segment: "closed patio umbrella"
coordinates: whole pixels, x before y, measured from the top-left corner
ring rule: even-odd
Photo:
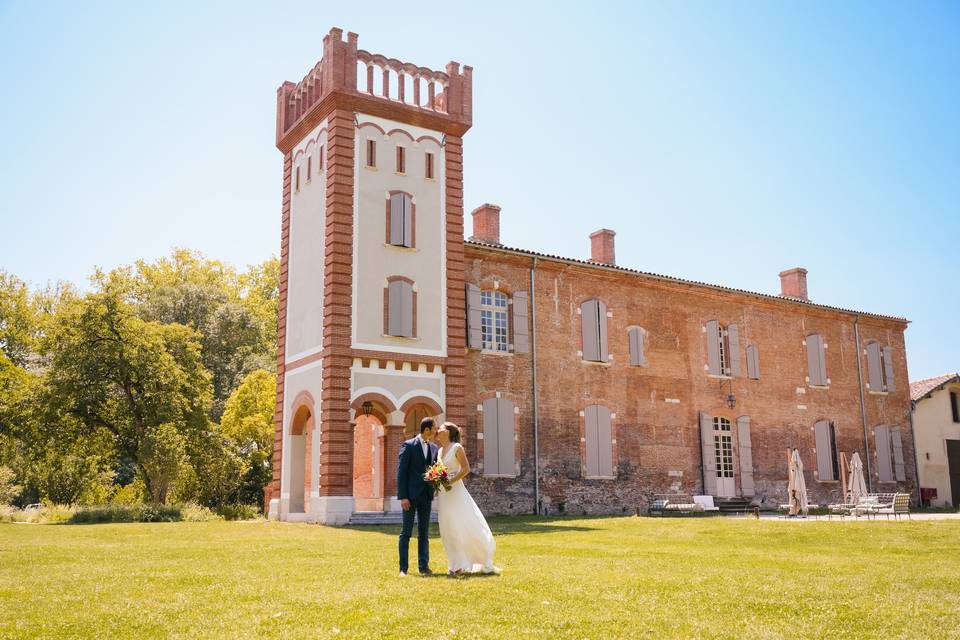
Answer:
[[[809,509],[806,488],[803,473],[803,465],[797,449],[793,449],[790,461],[788,488],[788,501],[790,505],[789,511],[790,515],[796,515],[801,511],[806,515]]]
[[[852,453],[850,461],[850,471],[849,494],[847,497],[847,504],[855,504],[863,497],[867,495],[867,489],[864,476],[863,465],[858,453]]]

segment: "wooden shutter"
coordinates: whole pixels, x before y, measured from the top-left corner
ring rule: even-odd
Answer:
[[[883,391],[881,356],[880,347],[878,343],[874,342],[867,343],[866,349],[869,390],[877,392]]]
[[[392,336],[401,336],[402,326],[401,312],[403,291],[402,286],[404,283],[399,281],[389,282],[388,311],[388,329],[387,333]]]
[[[483,413],[484,473],[492,475],[499,474],[499,445],[500,441],[498,428],[499,414],[497,398],[489,398],[482,403]]]
[[[810,385],[821,386],[826,385],[825,365],[823,355],[823,342],[820,334],[812,334],[806,337],[806,343],[808,363],[808,376]]]
[[[706,322],[707,356],[708,372],[713,375],[721,375],[720,366],[720,350],[719,339],[718,322],[714,320]]]
[[[529,299],[526,291],[516,291],[513,296],[513,348],[515,353],[522,353],[524,354],[529,352],[529,340],[528,303]]]
[[[759,368],[758,349],[755,344],[751,344],[746,347],[747,369],[747,375],[749,379],[759,379]]]
[[[950,400],[952,417],[952,421],[956,423],[960,422],[960,398],[956,392],[950,390]]]
[[[879,482],[889,482],[893,480],[892,462],[889,427],[881,425],[874,428],[875,436],[875,445],[877,457],[877,465]]]
[[[741,490],[744,497],[751,497],[755,495],[755,487],[753,477],[752,452],[752,445],[750,429],[750,418],[747,416],[741,416],[737,418],[737,430],[740,466],[740,470]]]
[[[713,420],[711,416],[701,411],[699,415],[700,424],[702,451],[702,458],[704,489],[704,493],[710,495],[716,495],[717,488],[715,450],[713,432]]]
[[[738,325],[734,324],[730,324],[727,328],[728,358],[730,365],[730,375],[738,378],[741,374],[740,345],[739,336]]]
[[[481,318],[481,292],[478,286],[467,283],[466,288],[467,316],[468,348],[475,349],[480,349],[482,345]]]
[[[894,476],[897,482],[901,482],[905,481],[905,468],[903,455],[901,433],[899,427],[890,429],[892,445]]]
[[[396,246],[404,246],[404,194],[400,193],[395,193],[390,196],[390,244]]]
[[[607,307],[603,301],[597,300],[597,320],[599,343],[599,361],[606,362],[609,360],[607,314]]]
[[[598,409],[598,405],[590,405],[585,408],[584,412],[586,445],[585,449],[586,455],[586,476],[598,476],[599,475]]]
[[[833,471],[832,447],[830,429],[830,423],[824,419],[815,423],[815,440],[818,474],[818,479],[822,481],[829,481],[836,480]]]
[[[613,467],[612,438],[612,415],[610,410],[606,406],[597,405],[597,463],[598,475],[602,477],[610,477],[614,476]]]
[[[896,390],[894,381],[893,368],[892,351],[891,347],[887,346],[882,349],[882,355],[885,377],[885,391],[892,392]]]
[[[412,197],[407,193],[402,194],[403,212],[403,247],[414,247],[414,222]]]
[[[500,475],[513,475],[515,471],[515,424],[514,403],[501,398],[497,400],[498,457],[498,467]]]
[[[641,331],[638,327],[631,327],[628,331],[630,366],[640,366],[642,357],[642,340]]]
[[[415,302],[412,285],[406,282],[402,282],[401,311],[401,335],[405,337],[415,337],[416,333],[414,325],[414,306]]]
[[[598,310],[598,300],[589,300],[581,304],[582,347],[583,359],[590,361],[596,361],[600,360],[599,343]]]

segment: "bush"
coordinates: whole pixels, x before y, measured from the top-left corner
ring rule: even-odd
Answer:
[[[215,510],[224,520],[254,520],[262,518],[262,514],[259,508],[253,505],[245,504],[228,504],[216,508]]]
[[[68,521],[72,524],[87,524],[121,522],[173,522],[182,520],[181,507],[170,505],[139,504],[141,505],[110,505],[82,508],[76,511]]]
[[[181,506],[181,512],[182,520],[186,522],[204,522],[217,520],[221,520],[224,518],[206,507],[192,503],[187,503]]]
[[[60,523],[68,521],[74,513],[74,508],[63,505],[44,505],[39,508],[29,509],[19,509],[9,506],[0,506],[0,522],[16,522],[38,524]]]

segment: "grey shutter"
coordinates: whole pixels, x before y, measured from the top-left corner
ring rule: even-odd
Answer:
[[[498,446],[498,467],[500,475],[513,475],[515,471],[515,427],[514,404],[508,400],[500,399],[497,402]]]
[[[875,342],[870,342],[866,348],[869,386],[870,390],[878,392],[883,391],[882,378],[882,370],[880,346]]]
[[[515,353],[529,353],[529,348],[528,295],[526,291],[516,291],[513,296],[513,344]]]
[[[400,282],[401,296],[401,305],[400,310],[401,332],[399,335],[406,337],[414,337],[413,316],[413,294],[412,285],[406,282]]]
[[[824,341],[822,336],[818,336],[819,342],[817,353],[818,357],[819,375],[822,385],[828,385],[828,379],[825,361],[825,350]]]
[[[486,400],[482,403],[483,413],[484,470],[484,474],[499,474],[499,440],[498,425],[499,415],[497,398],[491,398]]]
[[[736,324],[730,324],[727,329],[729,354],[728,355],[730,366],[730,375],[738,378],[741,374],[740,345],[738,327]]]
[[[613,477],[612,431],[611,418],[611,412],[606,406],[597,406],[597,413],[598,457],[598,475],[605,477]]]
[[[708,372],[713,375],[720,375],[719,337],[717,321],[711,320],[706,323],[707,353]]]
[[[597,325],[597,314],[598,300],[589,300],[581,304],[582,345],[583,359],[590,361],[598,361],[600,358],[599,347],[599,329]]]
[[[403,212],[402,218],[403,222],[402,228],[403,230],[403,246],[408,247],[413,247],[413,205],[411,196],[407,194],[402,194]]]
[[[811,334],[806,337],[806,342],[808,365],[808,370],[809,384],[819,386],[826,385],[826,378],[821,376],[822,338],[817,334]]]
[[[890,431],[892,443],[892,447],[894,468],[894,477],[899,482],[905,481],[905,470],[902,446],[901,433],[899,428],[892,428]]]
[[[875,436],[875,445],[877,457],[877,464],[879,481],[886,482],[893,481],[893,473],[891,463],[891,458],[890,435],[888,427],[881,425],[874,428]]]
[[[755,495],[755,487],[753,477],[752,450],[752,444],[750,430],[750,418],[747,416],[741,416],[737,418],[737,431],[739,452],[741,489],[744,497],[751,497]]]
[[[402,312],[403,284],[402,280],[389,283],[388,310],[388,334],[392,336],[402,336]]]
[[[759,379],[759,366],[757,350],[757,345],[751,344],[746,347],[747,369],[747,377],[750,379]]]
[[[585,408],[584,413],[585,426],[586,452],[586,476],[599,476],[598,432],[598,405],[590,405]]]
[[[894,379],[893,371],[892,350],[890,346],[885,346],[882,351],[885,376],[885,391],[892,392],[896,390]]]
[[[829,422],[824,419],[815,423],[815,442],[817,458],[818,478],[821,481],[829,481],[836,480],[833,473],[832,451]]]
[[[713,432],[713,425],[712,416],[700,411],[699,417],[701,434],[704,493],[710,495],[716,495],[717,491],[716,466]]]
[[[478,286],[471,284],[466,284],[467,317],[468,341],[468,348],[475,349],[480,349],[482,337],[481,326],[481,293]]]
[[[641,340],[639,328],[634,327],[628,330],[629,350],[630,361],[629,362],[631,366],[639,366],[641,363],[640,346]]]
[[[597,300],[598,329],[599,345],[599,360],[606,363],[609,359],[608,340],[607,329],[608,331],[607,320],[607,308],[604,302]]]
[[[390,196],[390,222],[391,226],[390,233],[390,244],[397,246],[404,246],[404,194],[400,193],[395,193]]]

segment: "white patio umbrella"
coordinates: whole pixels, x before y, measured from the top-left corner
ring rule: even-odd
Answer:
[[[852,453],[850,461],[850,470],[849,493],[847,501],[848,504],[856,504],[862,497],[867,495],[867,489],[864,476],[863,465],[858,453]]]
[[[796,515],[801,511],[806,515],[809,509],[806,488],[803,473],[803,465],[797,449],[793,449],[790,461],[788,488],[788,501],[790,505],[790,515]]]

